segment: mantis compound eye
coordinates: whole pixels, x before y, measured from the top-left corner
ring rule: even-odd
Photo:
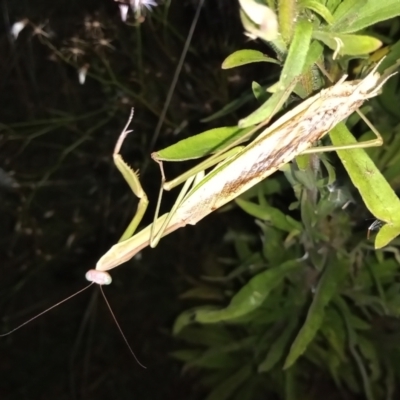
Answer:
[[[90,282],[92,282],[101,285],[107,285],[111,284],[112,280],[111,276],[107,272],[95,270],[96,269],[91,269],[86,273],[85,278]]]

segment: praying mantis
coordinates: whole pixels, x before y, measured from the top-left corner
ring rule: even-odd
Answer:
[[[376,135],[375,139],[358,143],[346,144],[339,146],[310,147],[339,123],[359,108],[365,100],[377,96],[384,84],[393,74],[380,75],[377,71],[379,62],[363,80],[346,81],[347,76],[343,76],[337,83],[309,98],[285,114],[268,127],[264,128],[269,123],[269,119],[252,128],[242,137],[234,141],[195,167],[171,181],[167,181],[163,170],[162,153],[153,153],[152,157],[160,166],[162,181],[154,220],[151,224],[135,234],[149,203],[147,196],[140,183],[138,174],[129,167],[120,154],[122,144],[130,132],[128,128],[133,117],[133,110],[117,141],[113,155],[115,165],[139,200],[136,213],[118,242],[98,260],[95,269],[90,269],[86,274],[86,279],[92,283],[23,323],[0,337],[6,336],[19,329],[41,315],[49,311],[87,289],[95,283],[100,285],[101,292],[123,338],[135,360],[144,368],[132,350],[115,317],[101,287],[113,282],[108,271],[129,260],[147,246],[155,247],[162,237],[188,224],[194,225],[209,214],[218,209],[264,179],[301,154],[379,146],[384,142],[379,133],[360,112],[361,117],[369,126]],[[181,184],[184,184],[177,199],[170,212],[158,217],[163,191],[172,189]],[[246,146],[238,145],[263,128],[263,131]],[[211,171],[205,172],[210,167]]]
[[[385,82],[393,75],[381,76],[377,71],[379,62],[363,80],[346,81],[347,76],[343,76],[336,84],[307,99],[266,128],[251,142],[245,146],[237,146],[237,140],[187,172],[171,181],[166,180],[161,159],[157,153],[153,153],[152,157],[160,166],[162,181],[154,222],[139,232],[134,234],[147,208],[148,199],[140,183],[138,174],[131,169],[119,153],[123,142],[129,132],[128,128],[132,118],[132,113],[116,144],[113,156],[115,164],[139,200],[136,214],[118,242],[98,260],[96,268],[88,271],[85,278],[101,285],[111,283],[111,278],[107,271],[129,260],[147,246],[155,247],[162,237],[188,224],[194,225],[209,214],[218,209],[273,173],[300,154],[378,146],[382,145],[382,137],[365,116],[359,114],[375,133],[376,138],[365,142],[337,146],[311,147],[335,126],[359,108],[365,100],[377,96]],[[163,190],[170,190],[183,183],[180,194],[170,212],[158,217]],[[269,121],[264,121],[245,134],[248,138],[263,128]],[[208,168],[212,168],[210,172],[204,173]]]

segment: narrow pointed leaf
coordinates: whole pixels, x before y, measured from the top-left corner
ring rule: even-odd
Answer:
[[[280,65],[279,61],[267,56],[261,52],[256,50],[246,49],[244,50],[240,50],[235,52],[231,54],[223,61],[222,65],[222,69],[228,69],[248,64],[256,62],[267,62],[274,63]]]
[[[316,292],[305,322],[292,345],[288,356],[285,362],[284,368],[288,368],[293,365],[298,358],[305,352],[308,346],[314,338],[318,331],[324,319],[325,312],[325,308],[332,298],[337,292],[338,285],[342,282],[347,272],[347,264],[343,262],[338,262],[336,261],[329,264],[323,274],[318,285]]]
[[[336,151],[349,175],[351,180],[358,190],[366,206],[373,215],[378,219],[389,224],[382,227],[376,238],[375,247],[379,249],[400,234],[400,200],[374,163],[365,151],[361,147],[360,149],[342,150]],[[358,142],[343,123],[341,123],[331,130],[330,135],[332,142],[335,146],[339,146]]]
[[[200,158],[222,150],[232,143],[236,141],[241,137],[245,136],[251,129],[251,127],[243,129],[239,128],[236,126],[227,126],[209,130],[180,141],[175,144],[156,152],[153,157],[155,157],[159,160],[173,162]]]

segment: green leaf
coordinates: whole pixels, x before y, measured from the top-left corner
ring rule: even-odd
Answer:
[[[263,104],[256,110],[252,113],[246,117],[240,120],[238,124],[240,128],[246,128],[251,127],[259,123],[269,119],[279,111],[282,106],[286,101],[289,97],[296,83],[297,82],[293,81],[291,87],[286,90],[280,90],[272,94],[267,101]]]
[[[325,312],[325,308],[332,298],[337,292],[337,287],[343,280],[348,271],[347,264],[344,262],[336,261],[329,264],[323,273],[319,283],[305,322],[292,345],[288,356],[285,362],[284,368],[288,368],[293,365],[298,358],[303,354],[307,347],[314,338],[318,331],[324,319]]]
[[[270,349],[267,354],[266,358],[259,364],[258,369],[258,373],[266,372],[270,371],[281,359],[289,341],[296,327],[298,322],[298,318],[292,318],[285,327],[283,331],[272,345]]]
[[[263,258],[267,261],[269,265],[279,265],[281,264],[291,257],[285,257],[289,254],[281,251],[284,238],[283,232],[268,224],[263,224],[262,228],[264,240],[262,252]]]
[[[261,52],[256,50],[244,49],[246,50],[240,50],[233,53],[228,56],[223,62],[221,68],[224,69],[228,69],[248,64],[258,62],[268,62],[280,65],[280,62],[272,58],[267,56]]]
[[[356,332],[351,324],[351,318],[352,314],[349,309],[347,304],[342,297],[338,297],[335,301],[335,306],[338,307],[346,325],[349,345],[350,353],[357,367],[360,377],[361,375],[365,399],[372,400],[374,399],[373,391],[372,390],[370,377],[367,371],[367,366],[362,358],[359,353],[357,345],[358,343],[358,336]]]
[[[191,326],[187,327],[179,333],[179,339],[191,344],[200,345],[210,347],[217,346],[221,346],[225,344],[234,340],[233,334],[224,326],[215,324],[216,325],[202,325],[194,327]]]
[[[375,24],[379,22],[391,19],[400,15],[400,2],[397,0],[371,0],[367,1],[345,0],[339,8],[341,14],[339,17],[339,12],[335,12],[334,16],[336,20],[334,24],[331,28],[332,31],[343,33],[350,33],[359,31]],[[348,5],[350,10],[350,16],[345,9],[343,14],[341,9]]]
[[[250,336],[238,341],[228,342],[223,345],[213,347],[197,357],[187,362],[187,367],[198,366],[217,369],[222,368],[231,368],[236,365],[241,365],[241,362],[239,358],[229,354],[233,352],[240,352],[247,351],[254,348],[258,339],[258,336]]]
[[[230,303],[226,308],[218,310],[201,309],[196,312],[195,317],[195,321],[202,323],[213,323],[232,320],[238,318],[251,312],[261,306],[274,288],[280,284],[287,274],[303,266],[298,260],[290,260],[278,266],[265,271],[252,278],[232,299]]]
[[[394,72],[399,69],[400,49],[400,39],[398,41],[390,45],[389,51],[385,57],[382,61],[378,69],[379,72],[382,73],[388,69],[395,68],[390,72]],[[382,92],[394,90],[391,88],[398,87],[393,81],[391,85],[385,85]],[[396,110],[395,115],[398,114]]]
[[[295,27],[297,14],[298,13],[297,6],[297,0],[279,0],[279,11],[278,15],[279,29],[280,34],[285,43],[290,43],[292,38]]]
[[[235,199],[235,201],[245,212],[259,219],[266,221],[270,221],[273,226],[279,229],[287,232],[291,232],[294,230],[301,232],[302,228],[301,223],[295,220],[278,209],[267,205],[261,205],[239,198]]]
[[[299,5],[300,7],[309,9],[320,15],[328,24],[333,24],[334,20],[334,18],[328,8],[323,5],[320,1],[316,0],[300,0]]]
[[[303,69],[303,72],[306,73],[314,64],[322,59],[324,48],[319,41],[313,40],[309,48],[305,62]],[[307,95],[311,94],[309,92]]]
[[[252,376],[252,369],[250,365],[245,365],[228,378],[221,383],[207,396],[206,400],[223,400],[227,399],[247,380]]]
[[[360,350],[360,352],[363,356],[363,358],[367,361],[368,369],[371,381],[374,382],[378,381],[382,374],[381,365],[380,366],[381,361],[374,344],[370,341],[360,335],[357,341],[357,345]]]
[[[250,313],[260,307],[274,288],[280,284],[287,274],[295,270],[302,268],[302,263],[296,260],[290,260],[277,267],[272,268],[260,273],[254,277],[243,287],[239,291],[232,299],[227,307],[222,309],[215,309],[215,307],[204,307],[188,310],[182,313],[175,322],[173,331],[176,334],[187,325],[195,322],[204,323],[214,323],[224,321],[230,321]]]
[[[381,227],[375,239],[375,249],[379,249],[387,245],[388,244],[398,236],[400,235],[400,221],[396,221],[396,223],[392,225],[388,224]]]
[[[251,127],[242,129],[235,126],[229,127],[222,127],[209,130],[180,141],[166,148],[152,154],[152,157],[158,160],[173,162],[181,161],[200,158],[222,150],[232,143],[236,141],[241,137],[246,135],[251,129]]]
[[[347,336],[344,324],[342,319],[340,315],[336,309],[331,307],[326,310],[324,322],[321,327],[321,332],[325,337],[327,341],[339,357],[342,362],[347,360],[346,356],[347,344],[346,340]]]
[[[280,76],[280,89],[284,90],[288,88],[296,78],[300,76],[303,71],[304,66],[310,46],[313,29],[313,26],[311,22],[305,20],[301,20],[296,25],[293,37],[285,63]]]
[[[384,246],[400,234],[400,201],[386,180],[377,168],[364,149],[337,150],[337,153],[350,177],[354,185],[358,190],[366,206],[373,215],[378,219],[389,224],[383,226],[378,233],[375,243],[375,248],[380,248]],[[358,143],[351,133],[343,123],[340,123],[330,131],[330,135],[333,145],[338,146],[342,146],[346,144]]]
[[[382,46],[382,42],[374,37],[363,35],[339,34],[330,32],[322,31],[314,31],[313,38],[321,41],[334,51],[338,50],[338,54],[343,55],[361,55],[368,54],[377,50]]]
[[[333,32],[344,33],[342,29],[348,28],[354,24],[358,17],[360,11],[367,4],[368,0],[345,0],[340,2],[340,3],[333,13],[333,16],[335,21],[329,29]],[[351,30],[352,33],[356,30]]]
[[[196,308],[194,308],[185,311],[179,315],[175,321],[173,328],[173,334],[176,335],[180,333],[184,327],[185,327],[197,321],[195,321],[196,312],[200,309]],[[205,307],[207,306],[201,308],[201,310],[215,310],[218,308],[214,306]]]
[[[255,97],[260,103],[263,103],[267,101],[269,96],[266,91],[266,88],[257,83],[258,82],[253,81],[252,84],[252,90]]]
[[[294,89],[294,91],[300,98],[304,99],[317,90],[320,89],[323,84],[323,80],[321,79],[321,75],[316,63],[323,61],[323,53],[324,47],[318,40],[313,40],[309,48],[303,69],[303,71],[297,84]]]

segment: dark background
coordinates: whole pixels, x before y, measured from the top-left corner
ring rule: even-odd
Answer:
[[[121,22],[117,6],[112,0],[24,1],[2,0],[2,34],[0,38],[0,130],[0,156],[1,178],[0,205],[0,301],[1,331],[6,332],[53,304],[85,286],[84,274],[111,245],[115,243],[134,213],[136,200],[114,167],[111,155],[118,134],[126,122],[131,105],[135,107],[133,130],[123,147],[123,155],[133,168],[142,170],[141,180],[152,201],[144,223],[150,223],[160,180],[158,168],[149,161],[150,144],[179,56],[198,5],[196,1],[172,1],[169,9],[162,5],[147,15],[140,28]],[[211,216],[195,227],[188,227],[164,239],[155,250],[146,249],[140,256],[112,272],[113,283],[105,292],[130,343],[140,361],[148,367],[146,371],[136,363],[123,342],[96,286],[90,289],[0,341],[0,399],[176,399],[201,398],[202,394],[192,373],[181,374],[181,366],[168,355],[178,345],[171,336],[171,327],[177,314],[189,305],[178,298],[188,283],[205,265],[214,263],[217,255],[231,250],[222,244],[225,222],[241,224],[241,213],[224,213]],[[249,69],[222,72],[220,65],[226,56],[246,43],[235,2],[206,0],[193,40],[166,119],[155,147],[159,149],[182,138],[222,124],[235,124],[237,115],[206,124],[198,122],[227,104],[234,94],[249,87]],[[101,22],[113,49],[94,44],[84,26],[85,18]],[[11,24],[27,17],[31,22],[14,42],[9,35]],[[75,60],[70,51],[72,37],[81,37],[85,54]],[[85,85],[78,84],[77,69],[86,63],[91,65]],[[43,23],[51,38],[34,35],[34,27]],[[175,176],[184,166],[172,166],[168,176]],[[175,195],[166,197],[165,210],[172,204]],[[176,135],[173,130],[186,125]],[[57,57],[55,49],[66,58]]]

